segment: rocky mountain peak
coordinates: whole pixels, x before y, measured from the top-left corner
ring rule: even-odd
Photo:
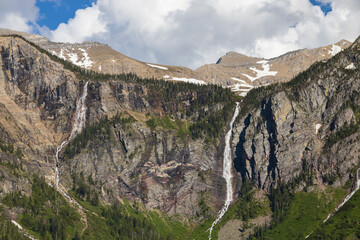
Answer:
[[[260,58],[250,57],[240,53],[234,52],[229,52],[225,55],[219,58],[219,60],[215,63],[217,64],[224,65],[222,66],[234,67],[246,65],[251,63],[255,63],[257,61],[261,60]]]

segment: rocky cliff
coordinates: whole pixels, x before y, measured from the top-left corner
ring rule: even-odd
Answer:
[[[330,183],[336,186],[343,185],[349,180],[355,180],[351,170],[359,166],[359,134],[357,125],[359,120],[359,92],[360,76],[359,72],[360,44],[359,39],[351,47],[325,62],[318,62],[286,84],[278,84],[251,91],[243,101],[244,109],[241,116],[235,125],[235,131],[232,146],[235,158],[234,165],[240,187],[242,179],[252,179],[256,186],[267,191],[272,187],[276,187],[280,182],[287,182],[292,179],[300,179],[319,185]],[[301,184],[300,189],[305,186]]]
[[[87,85],[86,106],[86,127],[59,154],[60,185],[70,196],[95,205],[130,201],[141,203],[148,209],[157,209],[170,215],[197,222],[208,218],[216,213],[225,200],[225,182],[221,175],[225,133],[238,97],[231,93],[229,89],[209,84],[199,85],[186,83],[140,78],[134,74],[102,74],[73,64],[45,50],[23,37],[12,35],[0,36],[0,199],[16,192],[29,196],[33,191],[30,178],[34,173],[44,176],[48,185],[55,186],[56,149],[63,141],[68,139],[74,122],[77,101]],[[360,83],[360,39],[328,60],[319,61],[290,81],[252,89],[240,103],[240,113],[234,125],[231,148],[233,155],[235,198],[241,193],[245,179],[262,191],[263,197],[281,184],[296,182],[297,191],[330,184],[335,186],[352,185],[355,180],[354,171],[359,165],[360,140],[359,126],[360,97],[358,91]],[[219,61],[217,65],[235,70],[241,66],[256,72],[266,71],[271,79],[272,65],[285,59],[299,57],[299,51],[267,61],[251,58],[233,53]],[[9,210],[13,216],[20,216],[22,210],[14,208]],[[51,45],[46,39],[38,38],[37,42]],[[262,66],[263,70],[253,67],[249,61]],[[301,71],[311,60],[294,71]],[[90,48],[104,45],[89,43]],[[248,79],[256,78],[249,71]]]
[[[63,61],[17,37],[0,37],[1,49],[1,100],[2,105],[1,123],[3,134],[7,136],[6,144],[10,143],[22,151],[24,166],[31,172],[39,172],[53,182],[55,181],[55,150],[69,135],[74,119],[77,98],[81,95],[85,81],[91,78],[86,99],[86,120],[89,131],[99,126],[99,122],[106,123],[99,129],[106,129],[90,136],[86,135],[86,144],[76,137],[60,155],[60,183],[68,192],[73,186],[74,176],[82,175],[94,179],[94,189],[104,202],[113,202],[117,199],[128,199],[142,202],[150,209],[159,209],[170,214],[179,214],[183,216],[193,216],[195,212],[200,212],[198,202],[204,194],[209,205],[216,210],[222,204],[224,192],[221,174],[221,157],[222,148],[217,147],[226,128],[226,123],[221,116],[232,115],[233,97],[229,91],[217,86],[199,86],[190,84],[138,79],[135,75],[111,77],[107,80],[99,80],[90,73],[71,71],[65,68]],[[202,129],[194,123],[200,119],[222,122],[215,131],[217,135],[210,140],[192,135],[188,129]],[[2,184],[3,193],[11,192],[9,184]],[[84,145],[71,152],[79,141]],[[212,119],[213,114],[218,114],[221,118]],[[222,109],[227,104],[228,113]]]

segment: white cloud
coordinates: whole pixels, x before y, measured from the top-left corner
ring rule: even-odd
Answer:
[[[0,6],[1,4],[0,13],[0,28],[6,28],[14,30],[30,32],[33,31],[33,27],[38,17],[39,10],[35,5],[35,0],[25,0],[27,1],[19,0],[0,0]]]
[[[75,16],[66,23],[60,24],[57,29],[51,31],[44,26],[39,30],[55,41],[72,42],[81,42],[87,40],[94,40],[106,43],[122,53],[142,61],[173,65],[184,65],[194,68],[206,63],[214,62],[221,56],[229,51],[236,51],[249,55],[270,58],[298,48],[311,48],[329,44],[343,39],[354,40],[360,33],[360,0],[321,0],[325,2],[331,2],[333,11],[325,16],[319,6],[314,6],[307,0],[211,0],[115,0],[98,0],[92,6],[77,10]],[[34,21],[36,15],[17,14],[8,21],[4,14],[9,12],[0,10],[0,16],[1,22],[10,22],[16,24],[18,29],[25,30],[31,28],[27,21]],[[33,5],[35,0],[22,1]],[[22,0],[6,1],[7,2],[18,2]]]
[[[107,24],[100,19],[103,13],[99,10],[99,6],[93,4],[92,6],[84,9],[77,10],[74,18],[70,19],[67,24],[61,23],[55,31],[51,31],[52,37],[54,40],[62,42],[81,42],[86,39],[99,34],[105,33],[108,31],[106,27]]]

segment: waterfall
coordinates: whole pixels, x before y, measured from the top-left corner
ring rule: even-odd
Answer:
[[[76,106],[75,117],[72,129],[70,135],[68,139],[61,143],[61,145],[57,147],[56,154],[56,165],[55,169],[56,177],[56,188],[67,198],[71,201],[73,200],[59,187],[59,182],[60,180],[58,167],[59,159],[59,154],[61,150],[65,147],[68,142],[69,141],[73,139],[78,133],[80,133],[85,125],[86,115],[85,117],[86,111],[86,106],[85,102],[87,95],[87,90],[88,82],[86,82],[83,89],[83,93],[80,98],[76,101]]]
[[[228,209],[229,206],[233,199],[233,192],[231,179],[232,177],[231,168],[232,170],[231,146],[231,143],[230,143],[232,135],[233,125],[239,113],[239,111],[240,107],[238,102],[237,101],[235,111],[232,119],[230,123],[230,128],[225,137],[225,146],[223,160],[223,176],[226,181],[226,188],[227,192],[226,196],[226,200],[216,219],[212,224],[210,228],[209,240],[211,240],[212,231],[214,227],[224,215]]]
[[[84,86],[83,93],[81,97],[77,100],[76,105],[76,109],[74,122],[71,133],[69,139],[70,140],[71,140],[79,133],[80,133],[85,125],[86,116],[85,118],[86,110],[86,106],[85,102],[87,95],[87,90],[88,82],[86,82],[86,84]]]
[[[342,203],[336,208],[335,207],[335,211],[334,213],[330,213],[327,217],[323,222],[325,223],[332,215],[333,217],[333,214],[339,210],[350,198],[358,191],[360,187],[360,182],[359,175],[360,167],[358,170],[357,168],[357,172],[356,174],[357,180],[355,189],[348,195],[346,197]]]

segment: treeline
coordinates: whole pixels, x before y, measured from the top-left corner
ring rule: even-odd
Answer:
[[[96,207],[100,205],[100,200],[98,192],[93,188],[92,187],[95,183],[90,174],[86,180],[82,171],[81,171],[79,175],[75,174],[72,174],[73,184],[72,190],[75,194],[76,198],[79,198],[90,203],[92,206]]]
[[[91,176],[85,177],[82,171],[80,174],[72,173],[73,183],[72,191],[75,193],[76,198],[86,202],[79,202],[88,207],[89,211],[95,210],[98,215],[89,217],[93,214],[88,214],[89,219],[88,222],[89,223],[88,230],[84,232],[83,239],[87,239],[90,234],[92,238],[105,239],[122,239],[126,240],[135,239],[158,239],[162,240],[173,239],[177,234],[172,234],[173,222],[165,222],[163,218],[160,223],[156,221],[157,217],[156,215],[150,217],[145,213],[139,210],[139,206],[136,202],[132,207],[125,199],[123,203],[117,201],[111,205],[102,205],[99,200],[100,198],[95,186],[97,184]],[[169,230],[165,231],[160,231],[160,225],[166,225]],[[95,227],[92,222],[92,221],[97,222]]]
[[[148,95],[156,102],[159,95],[164,106],[170,114],[174,114],[174,111],[184,111],[185,115],[189,117],[199,112],[205,117],[201,124],[196,124],[190,129],[193,131],[192,138],[206,137],[208,140],[218,138],[229,120],[230,111],[238,97],[227,88],[217,85],[211,84],[205,85],[201,85],[183,82],[178,82],[161,80],[157,80],[153,78],[139,78],[135,73],[121,74],[105,74],[82,68],[70,62],[60,58],[44,49],[29,41],[20,35],[14,34],[5,36],[20,38],[54,61],[61,63],[65,68],[75,73],[78,79],[100,81],[118,80],[130,83],[139,83],[147,87],[150,91]],[[202,114],[203,108],[210,109],[215,104],[220,104],[226,107],[221,111],[215,112],[207,110]],[[74,149],[67,149],[69,152],[68,158],[74,156],[82,147],[85,143],[81,144]],[[180,99],[190,100],[190,107],[179,107],[181,103]]]
[[[349,201],[324,224],[322,225],[311,234],[308,239],[360,239],[360,193],[358,190]]]
[[[12,143],[3,143],[0,138],[0,150],[5,153],[12,154],[16,155],[18,158],[22,158],[23,156],[23,154],[20,148],[18,148],[16,149]]]
[[[235,103],[227,103],[222,109],[217,112],[213,113],[208,116],[203,116],[206,114],[200,114],[196,122],[189,126],[189,130],[190,134],[193,139],[204,138],[206,142],[210,142],[220,137],[230,120],[233,114]]]
[[[18,228],[13,224],[11,222],[9,219],[5,218],[4,213],[1,213],[0,216],[0,239],[3,240],[29,240],[29,238],[20,233]]]
[[[115,239],[154,239],[167,240],[174,239],[170,233],[165,234],[160,232],[151,220],[140,213],[136,214],[127,213],[127,209],[123,205],[117,202],[109,208],[103,208],[102,215],[106,220],[106,225],[110,228],[110,232],[111,236]]]
[[[335,65],[340,56],[351,50],[347,49],[342,52],[343,53],[338,54],[332,58],[325,62],[322,61],[316,62],[313,64],[306,70],[296,75],[291,81],[284,83],[277,83],[266,86],[261,87],[250,90],[243,100],[242,107],[239,115],[244,115],[256,107],[260,106],[261,102],[279,92],[284,91],[287,95],[288,98],[292,101],[301,101],[301,93],[313,80],[319,79],[319,75],[324,73],[325,70],[332,69],[336,67]],[[353,75],[355,71],[347,71],[342,68],[336,68],[340,71],[349,76]]]
[[[41,239],[70,239],[76,235],[75,232],[79,230],[80,225],[80,215],[72,208],[68,204],[58,192],[51,186],[47,184],[44,177],[39,177],[38,175],[34,175],[32,181],[31,195],[28,197],[20,192],[8,193],[1,202],[11,208],[17,207],[23,209],[20,215],[20,224],[27,229],[37,233]]]
[[[152,78],[139,78],[136,74],[132,73],[112,74],[106,74],[97,72],[80,67],[51,53],[32,42],[27,40],[23,36],[16,34],[12,34],[8,35],[1,35],[7,37],[14,37],[19,38],[26,42],[35,48],[40,52],[47,55],[50,59],[57,62],[62,64],[64,68],[69,70],[75,73],[79,79],[87,80],[100,81],[117,80],[121,80],[127,82],[140,83],[143,85],[152,87],[162,91],[163,96],[166,101],[170,101],[180,92],[196,91],[203,92],[221,92],[220,95],[227,95],[227,93],[231,94],[231,91],[229,89],[225,89],[218,85],[211,84],[207,85],[201,85],[184,82],[177,82],[171,81],[159,80]]]
[[[331,134],[326,140],[325,144],[324,145],[324,150],[327,151],[335,144],[340,141],[350,136],[359,131],[359,124],[358,124],[353,121],[349,123],[347,122],[337,131],[336,132]]]

